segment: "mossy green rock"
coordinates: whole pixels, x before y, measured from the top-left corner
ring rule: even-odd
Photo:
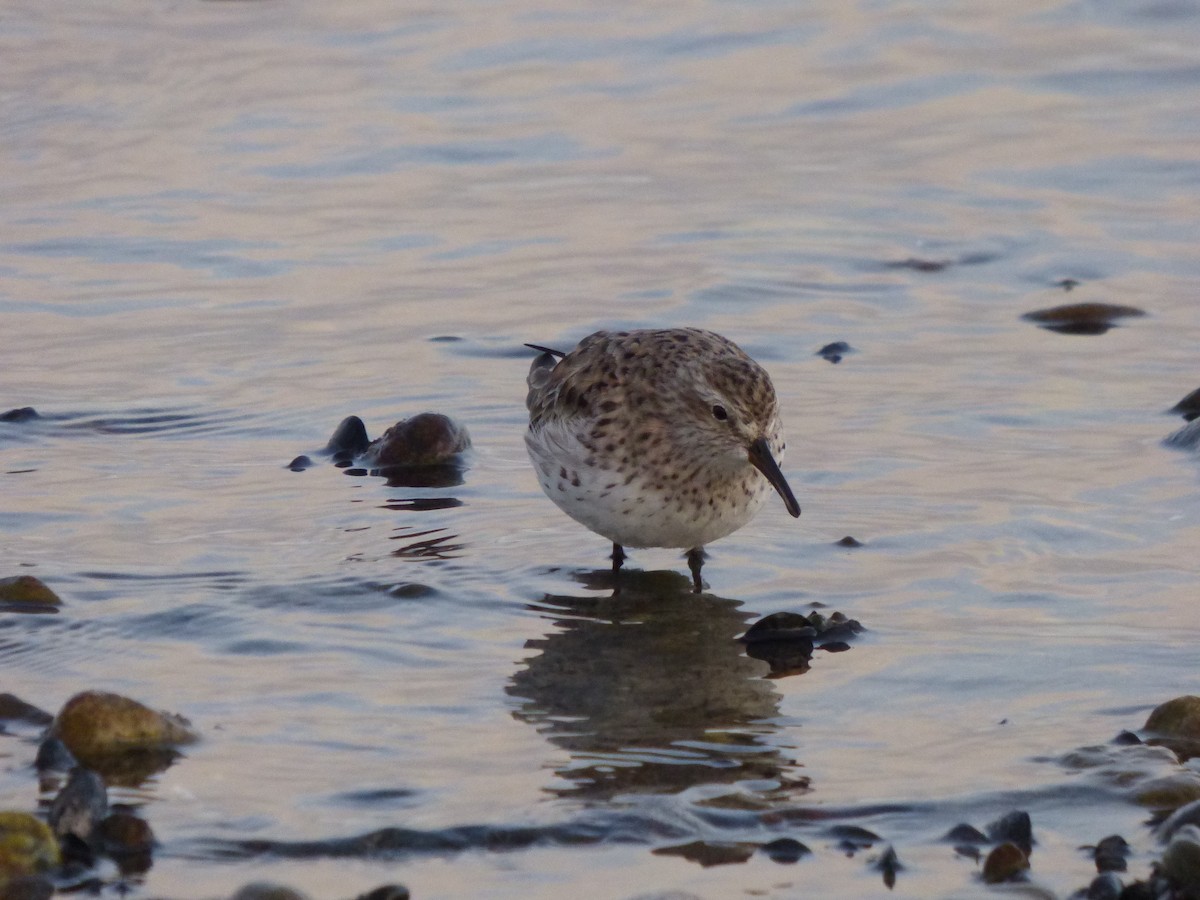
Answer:
[[[53,725],[53,732],[82,764],[103,773],[113,758],[129,752],[157,751],[192,742],[197,738],[188,721],[181,716],[155,711],[136,701],[120,695],[98,691],[88,691],[73,696],[61,709]]]
[[[1183,759],[1200,755],[1200,696],[1186,695],[1169,700],[1153,710],[1145,723],[1144,730],[1149,733],[1150,740],[1167,746]]]
[[[1181,772],[1149,780],[1138,785],[1134,791],[1134,799],[1140,805],[1151,809],[1172,811],[1184,805],[1200,798],[1200,774],[1189,772]]]
[[[42,580],[30,575],[22,575],[0,579],[0,603],[22,604],[40,606],[59,606],[63,602]]]
[[[59,864],[60,858],[58,843],[50,829],[43,821],[28,813],[16,811],[0,811],[0,889],[16,878],[43,872]]]

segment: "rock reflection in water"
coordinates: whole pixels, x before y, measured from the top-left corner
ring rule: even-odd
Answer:
[[[779,696],[772,683],[764,679],[769,666],[744,655],[735,637],[744,631],[750,616],[740,609],[740,601],[690,593],[688,580],[675,572],[624,573],[621,592],[610,596],[548,596],[535,607],[554,621],[555,631],[525,644],[538,652],[513,677],[507,692],[526,701],[513,714],[534,725],[554,743],[570,753],[573,761],[557,773],[573,785],[556,791],[559,795],[605,799],[626,792],[675,793],[696,785],[756,779],[784,780],[784,770],[792,764],[765,738],[774,730],[769,720],[778,715]]]

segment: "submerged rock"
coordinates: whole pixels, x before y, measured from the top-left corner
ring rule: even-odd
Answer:
[[[827,344],[818,350],[816,354],[831,363],[836,364],[840,362],[844,356],[854,352],[854,349],[847,343],[843,341],[838,341]]]
[[[25,812],[3,811],[0,815],[0,888],[6,888],[13,881],[22,876],[36,875],[52,868],[60,862],[59,847],[54,835],[48,826],[38,818]]]
[[[1150,733],[1151,742],[1169,747],[1183,760],[1200,755],[1200,696],[1186,695],[1165,702],[1154,709],[1150,714],[1144,726],[1144,730]]]
[[[1010,841],[1005,841],[997,846],[990,852],[985,860],[982,872],[982,877],[986,884],[996,884],[1016,879],[1022,876],[1029,868],[1029,863],[1027,855],[1018,845]]]
[[[107,793],[104,781],[96,773],[78,766],[71,773],[69,779],[50,804],[47,817],[50,826],[59,838],[72,835],[89,844],[99,823],[108,815]]]
[[[1190,824],[1182,827],[1173,836],[1163,854],[1160,866],[1162,873],[1180,893],[1182,897],[1193,898],[1200,897],[1200,828]]]
[[[1138,308],[1093,302],[1089,303],[1069,304],[1026,313],[1020,318],[1033,322],[1046,329],[1060,333],[1076,335],[1101,335],[1117,325],[1118,319],[1144,316],[1145,312]]]
[[[33,407],[13,408],[0,414],[0,422],[23,422],[41,418]]]
[[[414,467],[444,465],[471,447],[471,442],[466,429],[448,417],[437,413],[425,412],[411,418],[399,421],[368,446],[362,456],[363,462],[369,466],[388,467],[395,466]]]
[[[366,428],[362,420],[357,416],[352,415],[343,419],[336,428],[326,447],[326,452],[333,455],[336,462],[339,457],[344,457],[348,460],[358,456],[366,450],[370,442]]]
[[[284,885],[268,882],[256,882],[245,885],[232,895],[231,900],[309,900],[308,895]]]
[[[171,748],[197,740],[197,736],[186,719],[177,715],[155,711],[132,699],[115,694],[99,691],[87,691],[74,696],[63,706],[52,727],[52,735],[60,739],[80,763],[111,778],[115,775],[134,778],[145,769],[144,775],[165,768],[175,758]]]
[[[44,582],[34,576],[22,575],[0,579],[0,607],[18,606],[41,607],[56,607],[61,605],[62,601]]]

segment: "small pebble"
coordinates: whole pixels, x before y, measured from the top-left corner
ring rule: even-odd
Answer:
[[[793,864],[799,861],[802,857],[812,852],[807,846],[795,839],[784,837],[772,841],[762,845],[759,849],[774,862],[782,864]]]

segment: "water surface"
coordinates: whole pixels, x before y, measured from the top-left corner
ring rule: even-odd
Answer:
[[[892,895],[925,899],[971,889],[978,866],[937,839],[961,820],[981,826],[1016,807],[1034,816],[1034,878],[1064,895],[1089,881],[1093,865],[1076,847],[1119,831],[1136,846],[1130,874],[1143,876],[1154,849],[1142,811],[1100,775],[1055,760],[1140,724],[1153,704],[1197,689],[1198,459],[1160,444],[1179,421],[1161,413],[1198,384],[1199,12],[1191,3],[969,5],[892,3],[440,4],[225,2],[12,3],[0,22],[4,72],[0,223],[1,407],[35,406],[41,420],[1,425],[0,575],[36,573],[67,601],[59,615],[0,617],[3,688],[52,711],[83,688],[111,689],[189,716],[204,736],[173,768],[131,792],[162,844],[138,896],[216,897],[263,877],[336,898],[399,880],[420,897],[620,898],[677,890],[705,897],[862,897],[883,891],[873,848],[846,855],[829,825],[854,824],[876,831],[905,864]],[[565,347],[599,327],[690,325],[724,332],[769,368],[780,396],[790,445],[785,469],[805,511],[797,523],[775,502],[749,527],[711,548],[707,595],[692,599],[678,553],[636,551],[637,589],[615,601],[604,588],[607,545],[567,520],[542,496],[523,452],[525,341]],[[457,417],[476,444],[462,486],[406,489],[324,465],[292,473],[286,461],[320,447],[343,415],[362,415],[372,433],[427,408]],[[732,639],[761,614],[840,609],[869,629],[846,653],[817,652],[807,673],[775,680]],[[1052,333],[1019,318],[1026,311],[1080,300],[1134,305],[1149,314],[1091,338]],[[741,865],[701,866],[676,849],[695,842],[755,844],[787,835],[815,851],[791,867],[758,853]],[[34,809],[33,736],[4,739],[3,806]],[[839,339],[855,350],[834,365],[814,353]]]

